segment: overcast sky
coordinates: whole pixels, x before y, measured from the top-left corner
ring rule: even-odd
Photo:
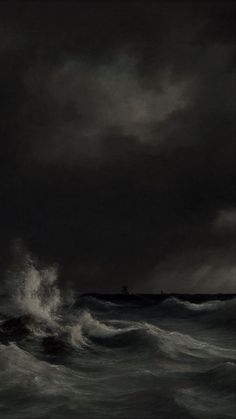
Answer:
[[[129,2],[122,1],[110,2],[39,2],[0,2],[0,105],[1,109],[0,192],[1,270],[7,269],[12,242],[20,238],[28,249],[45,264],[59,264],[61,285],[75,287],[80,291],[117,292],[124,282],[135,292],[158,292],[162,289],[169,292],[236,292],[235,248],[236,243],[235,162],[235,31],[235,2]]]

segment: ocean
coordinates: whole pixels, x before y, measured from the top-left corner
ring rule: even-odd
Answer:
[[[92,419],[172,419],[176,418],[185,419],[201,418],[214,419],[235,418],[236,412],[236,353],[235,326],[236,296],[181,296],[129,295],[63,295],[56,286],[56,275],[53,269],[37,270],[29,260],[20,272],[8,276],[5,289],[0,301],[0,418],[5,419],[65,419],[69,418]]]

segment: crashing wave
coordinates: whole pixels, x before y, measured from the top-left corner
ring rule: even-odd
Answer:
[[[57,269],[54,267],[37,267],[35,262],[30,254],[21,249],[18,248],[17,261],[8,272],[6,276],[4,285],[5,297],[5,305],[3,308],[4,312],[12,317],[27,316],[38,319],[49,321],[53,321],[61,304],[60,292],[57,286]]]
[[[82,308],[94,311],[109,311],[113,309],[119,308],[120,306],[119,304],[111,302],[112,301],[102,300],[93,296],[80,296],[78,300],[76,305],[80,308]]]
[[[60,294],[59,290],[56,286],[57,277],[57,273],[56,269],[52,267],[48,267],[40,269],[36,268],[33,260],[29,255],[25,255],[20,268],[14,271],[9,271],[7,278],[7,284],[8,294],[10,297],[10,308],[14,314],[15,313],[22,315],[31,315],[38,318],[42,318],[47,320],[51,320],[57,311],[60,304]]]
[[[134,322],[124,322],[123,327],[114,327],[114,323],[110,322],[103,323],[94,318],[88,311],[83,311],[79,319],[79,336],[90,340],[96,344],[98,344],[113,348],[128,348],[134,351],[143,352],[154,351],[162,357],[172,359],[177,359],[181,356],[194,358],[211,360],[213,358],[215,359],[236,360],[236,351],[222,348],[199,341],[187,335],[177,332],[169,332],[148,323]]]

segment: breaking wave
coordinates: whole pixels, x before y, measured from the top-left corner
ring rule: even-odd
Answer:
[[[170,332],[145,322],[118,322],[120,327],[115,327],[115,322],[108,322],[104,323],[99,321],[92,316],[88,311],[84,311],[80,316],[78,325],[79,329],[79,338],[87,339],[87,343],[90,342],[112,348],[122,348],[126,350],[145,353],[150,351],[161,357],[176,360],[182,357],[189,357],[202,360],[205,359],[209,360],[214,359],[236,360],[236,351],[231,349],[226,349],[196,340],[188,335],[177,332]]]
[[[81,296],[77,301],[76,306],[80,307],[78,308],[83,308],[94,311],[108,311],[119,308],[120,306],[121,305],[106,300],[102,300],[92,296]]]
[[[104,347],[113,350],[118,349],[128,353],[145,354],[155,356],[161,359],[180,361],[180,359],[190,359],[210,362],[219,360],[231,361],[236,360],[236,351],[232,349],[226,349],[197,340],[188,335],[175,331],[167,331],[146,322],[122,321],[117,322],[111,321],[102,322],[92,316],[89,311],[83,310],[74,324],[57,324],[50,328],[47,322],[38,324],[37,321],[24,317],[8,320],[1,325],[2,336],[7,336],[9,341],[16,340],[17,336],[23,339],[27,333],[38,336],[41,336],[44,349],[50,353],[55,353],[59,351],[76,349],[96,348],[102,351]]]
[[[24,316],[26,315],[34,317],[38,319],[43,319],[48,321],[52,321],[58,310],[61,303],[60,292],[56,285],[57,281],[57,269],[54,267],[49,267],[37,268],[33,259],[28,253],[23,254],[19,265],[13,267],[8,272],[6,277],[5,286],[7,305],[7,310],[11,315]]]

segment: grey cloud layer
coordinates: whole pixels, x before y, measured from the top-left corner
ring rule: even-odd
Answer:
[[[32,143],[32,153],[49,164],[74,164],[84,158],[103,158],[103,150],[100,144],[102,138],[112,131],[124,136],[133,136],[138,143],[152,143],[157,144],[165,140],[162,135],[153,132],[175,112],[181,111],[186,107],[187,99],[185,92],[187,83],[181,82],[171,83],[168,79],[168,74],[164,74],[158,88],[155,87],[155,79],[152,90],[142,87],[139,82],[135,65],[128,62],[121,57],[120,61],[115,61],[106,66],[102,65],[92,67],[76,61],[69,61],[58,67],[44,71],[40,75],[40,69],[36,67],[30,70],[25,82],[26,86],[34,102],[33,109],[31,103],[26,103],[24,111],[27,116],[29,126],[31,126],[30,135],[35,139]],[[44,108],[42,115],[37,115],[37,105]]]
[[[123,281],[127,281],[136,291],[160,290],[233,291],[235,286],[234,268],[235,232],[235,144],[234,140],[235,82],[234,76],[235,58],[233,19],[235,9],[232,2],[217,3],[213,9],[211,4],[137,3],[75,2],[23,3],[19,6],[9,7],[6,2],[1,4],[4,23],[3,39],[0,43],[1,69],[1,181],[1,265],[4,269],[8,262],[8,249],[12,240],[19,236],[42,260],[59,263],[61,270],[62,284],[73,284],[81,290],[118,290]]]

